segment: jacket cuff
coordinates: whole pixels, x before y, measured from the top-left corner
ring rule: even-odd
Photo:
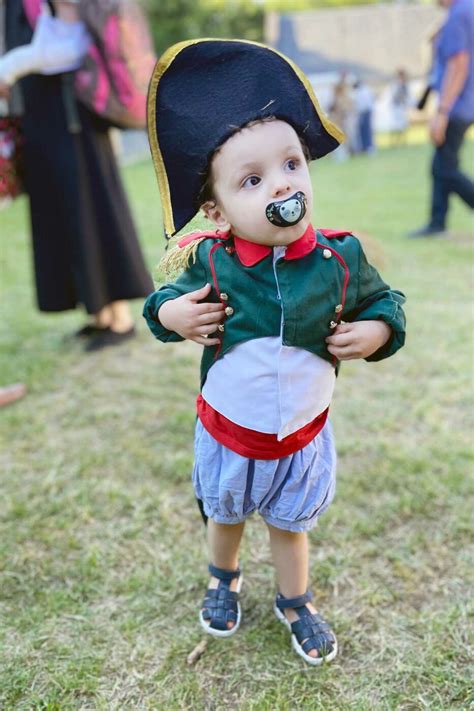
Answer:
[[[390,308],[383,304],[376,302],[370,306],[353,319],[354,321],[369,320],[381,320],[388,324],[392,330],[392,335],[384,345],[365,359],[368,362],[376,362],[391,356],[399,350],[405,344],[405,317],[403,308],[395,301],[390,304]]]
[[[162,325],[158,318],[158,312],[162,305],[175,297],[164,292],[158,291],[153,293],[146,299],[143,311],[143,315],[150,330],[157,339],[163,342],[175,342],[184,341],[185,339],[175,332],[167,329]]]

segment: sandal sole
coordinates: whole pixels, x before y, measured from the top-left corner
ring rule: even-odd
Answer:
[[[205,621],[202,615],[202,610],[200,611],[199,616],[200,623],[202,628],[206,633],[218,638],[225,638],[230,637],[236,633],[240,627],[242,615],[240,602],[237,602],[237,620],[233,627],[227,630],[219,630],[211,627],[209,623]],[[236,591],[239,594],[241,590],[243,579],[242,574],[239,579]]]
[[[309,664],[313,666],[320,666],[324,663],[329,663],[336,657],[338,650],[337,640],[333,632],[334,640],[334,647],[330,654],[323,657],[313,657],[305,653],[295,635],[291,631],[291,625],[285,615],[278,608],[275,603],[273,608],[276,618],[285,625],[291,634],[291,639],[293,650]]]

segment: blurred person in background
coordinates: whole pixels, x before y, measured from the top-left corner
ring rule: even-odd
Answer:
[[[88,46],[87,30],[79,19],[78,2],[69,1],[49,3],[54,18],[43,9],[34,32],[28,20],[37,0],[7,0],[5,11],[5,45],[8,53],[0,59],[0,96],[12,98],[13,103],[21,103],[21,126],[24,140],[25,188],[29,196],[38,307],[43,312],[58,312],[76,308],[80,303],[91,318],[75,335],[86,341],[85,349],[90,351],[119,344],[136,334],[128,300],[145,296],[153,290],[153,284],[145,265],[109,137],[109,123],[75,100],[71,71],[78,67]]]
[[[340,145],[334,153],[334,159],[339,162],[345,160],[355,152],[356,137],[357,131],[356,127],[357,123],[357,117],[350,85],[347,78],[347,74],[343,71],[334,87],[332,102],[329,108],[329,113],[331,118],[343,131],[346,137],[346,141]]]
[[[372,153],[374,148],[372,122],[372,118],[374,106],[374,94],[370,87],[359,78],[353,85],[353,98],[357,115],[357,131],[356,152],[361,152]]]
[[[412,99],[409,87],[407,74],[405,69],[399,68],[396,73],[396,75],[391,87],[391,91],[390,100],[392,113],[391,126],[392,142],[395,144],[401,144],[405,139],[406,133],[409,123],[408,111],[412,103]]]
[[[457,194],[469,207],[474,208],[474,182],[459,170],[459,154],[466,132],[474,121],[474,4],[472,0],[439,0],[439,4],[448,9],[447,18],[435,40],[434,52],[433,87],[438,93],[438,107],[430,126],[430,136],[435,149],[432,165],[432,193],[430,218],[428,224],[409,234],[412,238],[422,238],[442,234],[445,230],[451,192]]]

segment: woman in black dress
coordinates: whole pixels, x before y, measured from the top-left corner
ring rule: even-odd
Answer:
[[[109,125],[74,99],[70,74],[46,76],[36,74],[25,77],[18,82],[23,106],[22,123],[25,145],[25,183],[30,202],[30,209],[38,309],[49,312],[69,310],[81,305],[92,318],[76,335],[87,336],[86,351],[120,343],[135,334],[128,299],[146,297],[153,289],[153,283],[146,268],[108,134]],[[32,31],[23,9],[22,0],[6,0],[5,26],[7,50],[27,44],[31,41]]]

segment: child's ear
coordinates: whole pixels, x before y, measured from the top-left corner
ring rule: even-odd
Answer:
[[[226,231],[230,229],[230,225],[225,216],[215,201],[207,201],[200,208],[206,217],[212,221],[221,231]]]

